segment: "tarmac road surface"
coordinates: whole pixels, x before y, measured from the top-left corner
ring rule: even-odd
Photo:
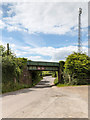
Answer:
[[[50,77],[52,76],[46,76],[48,77],[44,77],[42,81],[39,84],[32,88],[24,89],[17,91],[4,94],[3,93],[2,100],[2,117],[5,118],[88,118],[88,86],[64,87],[59,87],[61,88],[52,85],[55,78]]]

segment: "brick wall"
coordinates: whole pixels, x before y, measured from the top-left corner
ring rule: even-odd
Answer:
[[[21,83],[28,84],[32,85],[32,76],[31,72],[27,70],[27,66],[25,66],[21,75],[20,80]]]

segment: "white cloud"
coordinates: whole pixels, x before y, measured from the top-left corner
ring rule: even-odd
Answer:
[[[68,32],[72,32],[72,29],[70,28],[75,27],[76,29],[78,22],[78,9],[80,6],[83,10],[82,17],[82,27],[87,27],[88,21],[88,8],[87,3],[54,3],[29,3],[26,2],[22,3],[18,3],[11,6],[11,11],[8,12],[10,13],[15,12],[16,15],[12,17],[3,18],[4,22],[8,24],[7,29],[13,31],[11,30],[16,30],[27,29],[29,33],[36,33],[34,32],[40,33],[40,32],[48,34],[64,34]]]
[[[1,9],[0,12],[0,18],[2,18],[3,13]]]
[[[17,56],[22,56],[23,55],[27,56],[27,58],[32,60],[39,61],[54,61],[65,60],[67,56],[74,52],[77,52],[78,49],[77,46],[70,46],[66,47],[59,48],[47,47],[40,47],[36,48],[24,47],[18,47],[22,50],[21,51],[19,50],[17,50],[15,51]],[[87,53],[88,55],[88,48],[86,47],[82,47],[82,51]],[[51,59],[50,60],[46,59],[43,58],[43,55],[45,57],[46,55],[46,58],[50,57]],[[25,52],[21,52],[23,50]],[[26,55],[29,54],[28,56]],[[32,55],[33,53],[33,57]],[[38,53],[38,57],[37,55]]]
[[[3,45],[1,39],[0,41],[0,45]]]
[[[17,2],[36,2],[34,3],[38,2],[36,3],[41,2],[48,2],[46,3],[51,2],[72,2],[72,0],[13,0],[15,1],[11,0],[2,0],[2,2],[14,2],[12,3]],[[89,0],[73,0],[73,2],[89,2]]]
[[[29,59],[27,60],[38,61],[49,61],[51,60],[46,60],[44,59],[40,56],[32,56],[28,57],[25,57]]]
[[[16,26],[12,26],[6,25],[7,29],[9,32],[14,31],[21,31],[21,29]]]
[[[1,20],[0,21],[0,29],[2,29],[6,26],[4,22]]]
[[[40,59],[41,59],[41,56],[30,56],[29,58],[33,60]]]
[[[2,41],[2,36],[0,36],[1,40],[0,38],[0,45],[3,45],[6,49],[7,45],[6,43]]]
[[[86,41],[82,43],[82,46],[88,46],[88,41]]]
[[[10,43],[10,47],[12,51],[14,51],[17,57],[23,56],[24,58],[26,55],[26,59],[27,58],[34,61],[54,61],[52,62],[56,61],[57,62],[61,60],[65,60],[67,56],[73,53],[73,52],[77,52],[78,48],[77,46],[70,46],[58,48],[50,47],[40,47],[32,48],[29,46],[24,47],[26,46],[19,46],[12,43],[11,45]],[[84,52],[88,54],[88,47],[82,47],[82,52]],[[6,43],[2,42],[0,42],[0,44],[4,45],[5,47],[7,46]],[[49,57],[50,59],[47,58]]]
[[[5,27],[5,23],[2,21],[2,17],[3,13],[1,9],[0,10],[0,29],[3,29]]]
[[[9,10],[8,13],[9,17],[3,19],[4,22],[1,21],[0,23],[3,27],[1,28],[7,27],[8,31],[18,30],[19,31],[23,31],[21,30],[27,31],[30,33],[40,33],[40,32],[48,34],[66,34],[66,33],[70,34],[75,35],[75,31],[77,30],[78,20],[78,9],[79,7],[83,8],[82,21],[82,27],[86,29],[88,22],[88,13],[87,15],[88,11],[87,3],[73,3],[75,2],[69,3],[30,3],[31,2],[27,3],[28,2],[22,3],[23,2],[15,4],[12,6],[10,6],[11,8],[10,12]],[[46,56],[51,58],[50,61],[54,61],[65,60],[65,56],[66,57],[74,51],[77,51],[77,47],[73,46],[64,47],[60,48],[46,47],[42,47],[34,46],[34,48],[29,47],[31,46],[23,47],[13,44],[11,44],[11,47],[15,52],[17,56],[27,56],[27,54],[31,54],[27,57],[33,60],[41,60],[39,61],[46,60],[41,56]],[[88,47],[83,47],[83,51],[87,52]],[[10,17],[10,16],[14,11],[15,15],[16,16]],[[33,45],[33,42],[31,42],[30,45]],[[74,33],[73,30],[73,26],[74,28]],[[18,48],[20,49],[22,50],[18,50]],[[29,43],[28,41],[25,42]],[[86,44],[85,42],[84,45]],[[33,54],[34,56],[31,55]]]
[[[14,48],[15,46],[15,44],[11,44],[11,47]]]

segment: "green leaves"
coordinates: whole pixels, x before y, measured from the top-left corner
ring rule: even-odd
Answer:
[[[66,60],[65,65],[64,64],[65,70],[64,71],[68,73],[66,74],[69,74],[71,78],[71,81],[75,80],[75,84],[82,84],[86,83],[86,79],[89,78],[89,74],[88,74],[90,71],[90,56],[89,58],[86,54],[74,53],[70,55],[69,55]],[[74,85],[74,82],[73,83]]]
[[[23,88],[27,87],[31,87],[31,85],[29,85],[25,84],[21,78],[21,75],[22,77],[24,73],[23,72],[27,66],[26,67],[27,63],[27,59],[25,58],[17,58],[13,52],[11,50],[9,51],[9,55],[7,55],[7,50],[5,50],[5,47],[1,46],[0,47],[0,56],[1,54],[0,58],[0,62],[2,62],[2,90],[3,92],[7,92]],[[34,85],[38,83],[42,78],[41,73],[41,71],[37,72],[38,71],[34,71],[29,75],[28,76],[28,81],[30,81],[29,77],[30,78],[32,75],[33,85]]]

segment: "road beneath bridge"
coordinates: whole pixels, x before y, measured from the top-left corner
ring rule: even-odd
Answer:
[[[44,77],[42,81],[39,84],[32,88],[19,90],[19,91],[7,93],[2,96],[2,103],[3,111],[2,109],[3,114],[2,117],[5,118],[87,118],[88,116],[88,88],[87,86],[73,87],[63,87],[59,88],[55,86],[52,85],[55,78],[50,77],[52,76],[46,76],[48,77]]]

